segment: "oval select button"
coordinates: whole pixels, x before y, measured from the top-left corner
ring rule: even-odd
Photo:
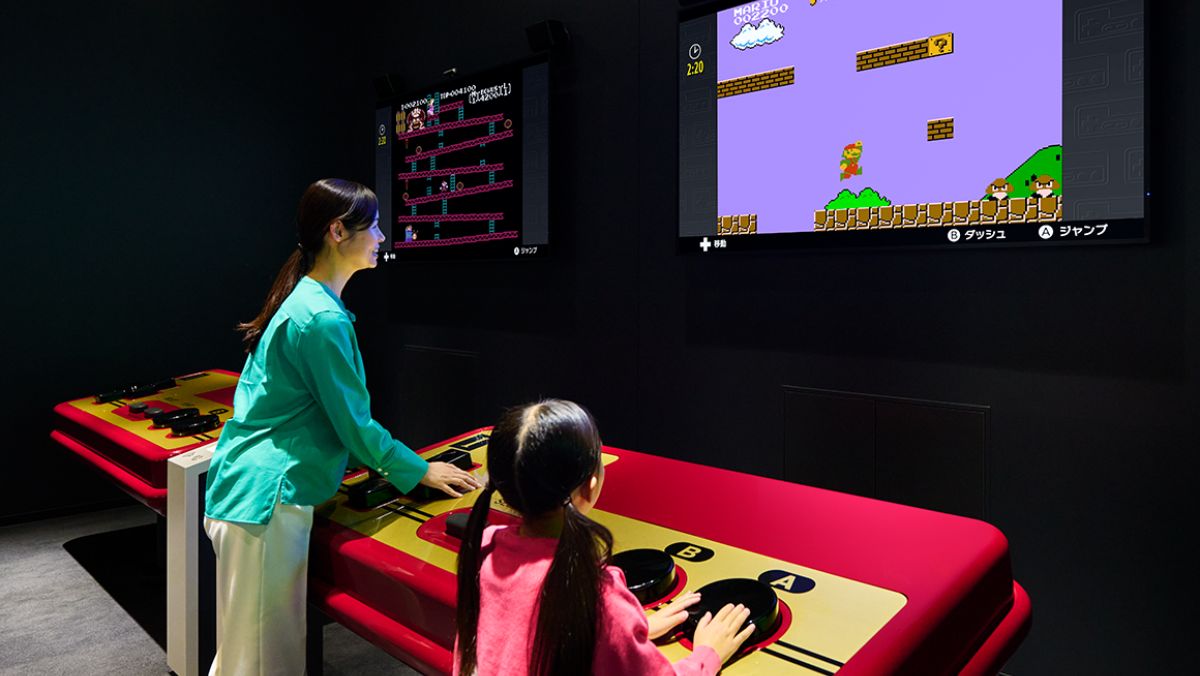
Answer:
[[[815,581],[810,578],[789,571],[779,570],[769,570],[759,575],[757,580],[770,586],[778,592],[797,594],[804,593],[812,590],[816,585]]]

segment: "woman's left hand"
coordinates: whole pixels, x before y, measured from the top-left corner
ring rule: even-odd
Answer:
[[[688,615],[687,609],[700,601],[700,594],[696,592],[688,592],[678,597],[655,613],[648,617],[649,633],[649,639],[657,639],[667,634],[687,619]]]

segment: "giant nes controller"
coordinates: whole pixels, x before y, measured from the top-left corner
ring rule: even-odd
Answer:
[[[645,601],[649,613],[683,591],[737,578],[770,589],[778,609],[723,674],[765,674],[996,673],[1029,629],[1030,600],[1012,578],[1006,539],[996,528],[979,521],[613,448],[604,448],[607,480],[593,517],[613,530],[617,557],[632,550],[667,555],[676,577]],[[348,484],[338,496],[316,510],[310,567],[310,600],[339,621],[424,673],[448,673],[452,667],[457,540],[453,525],[476,498],[417,500],[404,497],[371,509],[352,509],[347,500]],[[485,473],[487,429],[478,429],[420,451],[426,458],[454,448],[467,452],[480,473]],[[659,648],[673,661],[688,654],[687,636],[662,643]],[[511,523],[517,521],[498,495],[493,499],[491,523]]]
[[[233,415],[233,398],[239,373],[215,369],[176,377],[150,386],[136,387],[64,402],[54,408],[54,429],[51,434],[52,439],[106,475],[124,491],[165,516],[167,497],[167,459],[216,441],[222,424]],[[168,423],[181,420],[196,421],[191,430]],[[191,412],[191,417],[167,420]]]

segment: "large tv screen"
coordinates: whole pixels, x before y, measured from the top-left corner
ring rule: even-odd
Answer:
[[[761,0],[683,14],[679,31],[679,251],[699,254],[742,249],[938,246],[951,248],[1147,241],[1143,91],[1145,84],[1144,11],[1142,0],[1009,0],[1003,3],[956,0]]]
[[[543,256],[549,252],[549,66],[543,58],[504,66],[474,75],[449,78],[436,85],[412,90],[380,101],[376,111],[376,191],[380,201],[381,224],[388,238],[383,247],[382,260],[457,258],[503,258]]]

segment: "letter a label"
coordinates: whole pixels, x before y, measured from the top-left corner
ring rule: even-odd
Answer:
[[[779,591],[795,594],[804,593],[814,589],[817,584],[812,579],[792,572],[780,570],[770,570],[759,575],[757,579]]]

